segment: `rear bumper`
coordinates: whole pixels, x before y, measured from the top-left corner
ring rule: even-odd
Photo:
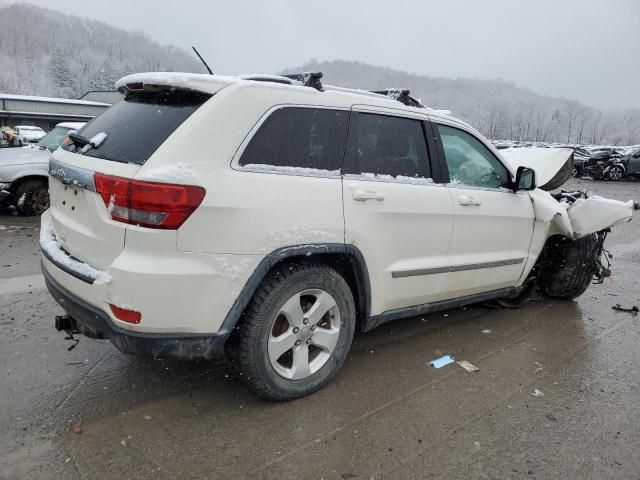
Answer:
[[[136,332],[123,329],[115,325],[107,313],[85,302],[70,292],[62,286],[50,275],[43,264],[42,268],[48,290],[59,305],[76,321],[81,332],[93,338],[108,339],[122,352],[142,357],[182,359],[183,360],[204,359],[209,360],[220,359],[224,357],[224,345],[229,336],[227,332],[221,331],[215,334],[202,335],[198,334],[144,333]]]

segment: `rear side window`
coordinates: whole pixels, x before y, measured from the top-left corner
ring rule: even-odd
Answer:
[[[418,120],[375,114],[353,113],[344,168],[344,172],[350,174],[365,174],[384,175],[396,177],[431,178],[425,137],[422,122]]]
[[[243,153],[239,162],[240,166],[257,165],[265,165],[279,167],[293,167],[332,171],[340,170],[345,147],[349,115],[348,111],[298,107],[285,107],[276,110],[269,115],[252,138]]]
[[[209,99],[210,95],[191,92],[164,91],[160,92],[134,92],[127,95],[124,100],[112,106],[81,129],[78,133],[88,139],[99,139],[94,143],[99,144],[96,148],[79,147],[73,144],[63,145],[65,149],[93,157],[125,163],[143,165],[162,143],[200,106]]]

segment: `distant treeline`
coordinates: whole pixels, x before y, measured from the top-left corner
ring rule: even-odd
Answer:
[[[362,63],[342,61],[322,62],[312,61],[300,67],[286,71],[322,71],[324,75],[323,83],[347,87],[366,89],[407,88],[426,105],[433,108],[450,110],[452,114],[468,122],[489,138],[525,141],[554,142],[582,144],[634,145],[640,143],[640,109],[604,111],[589,107],[575,101],[539,95],[510,83],[497,80],[451,79],[417,75]]]
[[[202,65],[188,53],[174,47],[161,46],[143,33],[123,31],[103,23],[25,4],[13,4],[0,8],[0,92],[5,93],[73,98],[77,98],[88,90],[113,89],[114,82],[123,75],[143,71],[175,71],[202,72]]]

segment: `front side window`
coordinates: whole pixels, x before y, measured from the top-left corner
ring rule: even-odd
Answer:
[[[336,171],[340,169],[344,153],[349,115],[347,111],[317,108],[295,107],[284,107],[276,110],[266,119],[252,138],[240,158],[239,165],[248,166],[292,167],[328,171]]]
[[[69,130],[68,128],[62,127],[57,126],[52,130],[45,136],[37,142],[37,146],[45,148],[53,152],[60,146],[63,139],[68,134]]]
[[[510,174],[506,168],[485,145],[469,133],[459,129],[442,125],[437,125],[440,136],[449,173],[450,182],[454,184],[462,184],[470,186],[490,188],[508,187],[510,183]]]
[[[376,114],[354,113],[352,117],[344,171],[349,174],[372,174],[378,176],[421,178],[431,178],[425,136],[421,120],[417,120]]]

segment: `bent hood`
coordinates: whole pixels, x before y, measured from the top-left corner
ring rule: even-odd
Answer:
[[[533,169],[536,174],[536,183],[539,188],[549,191],[559,188],[563,184],[571,177],[573,168],[573,149],[569,148],[542,148],[535,147],[531,148],[512,148],[500,150],[499,152],[503,159],[515,170],[521,166],[527,167]]]

